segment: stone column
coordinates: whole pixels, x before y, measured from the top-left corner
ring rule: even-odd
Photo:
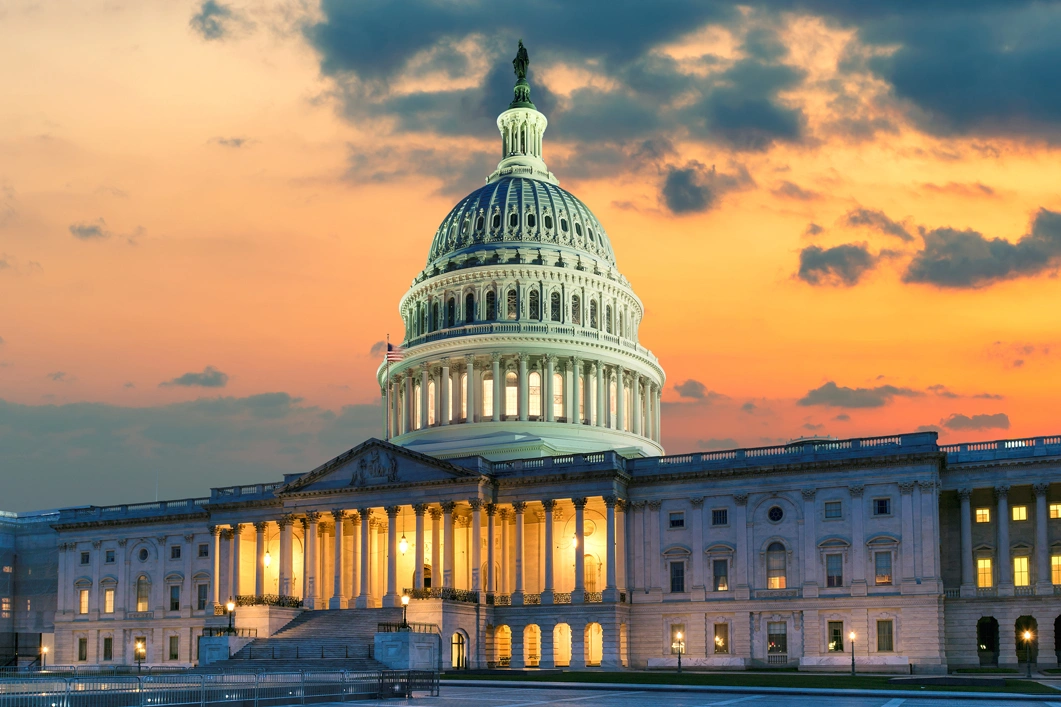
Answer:
[[[497,591],[495,572],[495,516],[497,509],[495,504],[490,503],[486,505],[487,519],[487,577],[486,592],[491,594]]]
[[[849,486],[852,509],[852,519],[851,560],[852,593],[855,593],[856,584],[862,596],[868,593],[866,577],[864,518],[864,503],[863,499],[864,487],[861,483]],[[899,550],[904,557],[908,553],[905,538]]]
[[[518,358],[518,412],[520,421],[527,421],[529,418],[529,390],[528,357],[527,353],[519,353]]]
[[[960,595],[964,598],[976,596],[975,566],[973,553],[972,530],[972,517],[970,500],[972,489],[964,488],[958,491],[960,503],[961,560],[961,582]]]
[[[278,522],[280,530],[280,564],[278,570],[278,582],[280,596],[292,596],[292,572],[293,568],[292,533],[293,517],[289,514],[282,517]]]
[[[481,513],[484,502],[478,498],[473,498],[469,502],[472,510],[471,531],[471,551],[470,555],[471,565],[471,590],[477,593],[482,591],[481,564],[481,548],[482,544],[481,529]]]
[[[306,513],[306,538],[305,542],[306,564],[306,596],[303,603],[307,609],[317,609],[318,585],[319,579],[317,573],[319,564],[318,555],[318,540],[320,512],[310,511]]]
[[[230,572],[229,585],[230,595],[233,599],[240,594],[241,589],[240,584],[240,553],[242,525],[237,523],[233,523],[231,531],[232,533],[230,551]]]
[[[654,408],[654,420],[655,440],[657,443],[661,443],[661,391],[657,385],[653,398]]]
[[[650,586],[652,591],[658,594],[662,592],[661,574],[662,564],[662,552],[660,532],[660,511],[662,503],[660,500],[651,500],[647,502],[648,511],[647,518],[647,532],[649,539],[649,550],[647,556],[648,568],[647,573],[651,580]]]
[[[625,408],[625,380],[624,382],[625,371],[623,367],[617,365],[616,370],[616,410],[615,429],[622,431],[626,431]]]
[[[617,577],[616,571],[617,559],[616,525],[615,508],[619,498],[610,495],[603,498],[606,508],[606,581],[602,599],[606,602],[613,602],[618,600]]]
[[[554,405],[554,399],[555,395],[553,378],[555,374],[555,370],[556,356],[551,354],[545,357],[545,369],[543,385],[545,393],[543,403],[544,420],[547,422],[555,422]],[[564,396],[566,399],[570,396]]]
[[[468,355],[465,357],[466,367],[466,422],[470,423],[478,421],[479,417],[479,404],[476,393],[477,389],[475,367],[475,359],[474,355]]]
[[[541,626],[541,653],[539,665],[539,669],[555,669],[555,657],[554,638],[553,634],[555,627],[552,625],[547,625],[543,623]]]
[[[641,398],[640,396],[641,378],[640,373],[632,372],[631,377],[631,395],[632,399],[631,408],[631,430],[634,434],[641,435],[642,431]]]
[[[585,654],[585,624],[581,622],[570,624],[571,632],[571,653],[569,669],[574,670],[584,669],[586,667]]]
[[[599,363],[595,365],[596,385],[596,389],[597,427],[608,427],[608,415],[609,411],[606,403],[605,374],[605,366]]]
[[[994,488],[997,502],[998,567],[997,571],[998,583],[997,592],[999,596],[1013,596],[1014,590],[1012,576],[1011,552],[1009,534],[1009,527],[1010,521],[1008,503],[1009,485],[1001,485]],[[1003,630],[1000,623],[1000,636]],[[1011,637],[1009,643],[1013,642]]]
[[[901,521],[902,535],[900,547],[901,553],[902,579],[903,583],[915,582],[915,534],[913,512],[912,495],[914,483],[909,481],[900,481],[899,486],[901,497]],[[854,537],[851,543],[855,543]]]
[[[452,410],[452,405],[450,391],[452,381],[448,357],[443,357],[441,361],[440,386],[439,395],[441,403],[439,424],[444,426],[450,424],[450,418]]]
[[[1048,537],[1048,500],[1049,482],[1033,484],[1033,491],[1035,498],[1035,520],[1036,524],[1035,547],[1037,569],[1036,594],[1050,596],[1054,595]],[[1046,646],[1040,639],[1040,647]]]
[[[522,605],[524,594],[524,514],[527,504],[521,501],[513,502],[515,522],[515,547],[514,570],[514,588],[512,600],[512,605]]]
[[[492,403],[493,407],[491,420],[495,422],[501,419],[503,397],[502,393],[504,389],[504,381],[501,377],[501,353],[493,353],[491,356],[493,387],[492,395],[493,399]]]
[[[803,524],[802,577],[803,596],[810,598],[817,597],[819,588],[817,580],[819,569],[817,544],[815,499],[816,495],[816,488],[803,488],[801,491],[803,499]],[[852,572],[855,564],[853,545],[850,555],[850,566],[847,573],[853,579]]]
[[[630,536],[631,540],[633,565],[630,575],[630,585],[632,589],[646,589],[648,585],[645,579],[644,567],[647,554],[647,546],[644,532],[646,503],[642,501],[629,503],[630,513],[628,514],[631,531]],[[631,596],[631,604],[633,601],[633,596]]]
[[[509,575],[508,546],[508,520],[510,516],[510,511],[505,508],[500,508],[498,514],[500,525],[500,562],[499,593],[504,594],[509,594],[510,590],[508,581]]]
[[[351,513],[351,547],[352,545],[350,576],[350,596],[348,602],[348,607],[356,607],[356,599],[360,596],[361,578],[361,568],[362,524],[360,515],[355,511]]]
[[[941,592],[942,587],[939,570],[939,531],[938,527],[939,507],[938,483],[935,479],[918,481],[920,495],[922,577],[926,579],[935,579]]]
[[[693,539],[692,544],[692,599],[697,600],[706,600],[706,593],[704,577],[703,516],[704,496],[690,497],[692,509],[691,514]]]
[[[414,391],[414,373],[411,369],[404,377],[404,392],[405,412],[403,424],[404,428],[403,432],[407,433],[413,431],[416,427],[416,407]]]
[[[573,357],[569,366],[570,386],[569,385],[570,394],[565,401],[569,411],[568,418],[568,422],[572,424],[581,424],[580,401],[582,398],[582,384],[583,378],[581,374],[582,361],[578,357]]]
[[[383,599],[383,606],[401,606],[397,588],[397,557],[398,553],[397,542],[397,515],[400,510],[400,506],[389,506],[384,509],[388,519],[387,538],[387,585],[386,593]]]
[[[425,543],[424,532],[424,515],[427,510],[427,504],[422,503],[413,505],[415,517],[415,573],[414,588],[421,591],[424,587],[424,547]]]
[[[267,522],[256,522],[254,525],[256,532],[256,560],[255,583],[255,596],[261,596],[265,593],[264,588],[264,575],[265,569],[264,558],[266,550],[265,543],[265,533],[267,526]]]
[[[207,529],[212,539],[211,547],[212,561],[213,566],[211,582],[212,588],[212,601],[215,606],[220,604],[220,589],[221,567],[221,539],[220,534],[221,530],[218,526],[212,525]]]
[[[750,554],[748,546],[747,519],[747,511],[748,493],[738,493],[733,495],[735,504],[734,515],[734,526],[736,538],[736,551],[734,559],[735,589],[735,598],[739,600],[746,600],[750,598]]]
[[[575,531],[576,543],[573,549],[574,559],[574,588],[572,592],[572,603],[583,603],[585,591],[584,564],[584,510],[588,499],[583,497],[572,499],[575,510]],[[574,641],[575,627],[572,625],[572,641]],[[574,662],[574,654],[571,661]]]
[[[554,568],[553,513],[556,503],[555,499],[542,500],[544,511],[544,584],[540,602],[544,605],[553,603],[554,593]],[[545,659],[544,637],[546,632],[543,628],[542,658]],[[552,659],[551,653],[548,658]]]
[[[451,501],[442,504],[444,536],[443,581],[443,586],[447,588],[454,588],[454,539],[453,512],[455,508],[455,503]]]
[[[440,526],[440,521],[442,516],[442,512],[440,508],[430,508],[432,545],[431,561],[432,575],[432,589],[436,589],[442,586],[443,571],[441,561],[441,550],[442,540]]]
[[[334,545],[334,556],[333,561],[334,567],[332,596],[329,602],[329,609],[343,609],[348,607],[348,597],[343,595],[342,579],[343,575],[343,530],[345,511],[341,509],[333,509],[332,514],[335,526]]]
[[[426,363],[420,366],[420,375],[421,379],[420,394],[421,409],[419,421],[419,429],[423,429],[428,426],[429,412],[429,386],[430,382],[429,369]]]
[[[620,593],[626,592],[629,600],[629,585],[627,543],[627,516],[629,504],[627,500],[619,499],[616,508],[616,527],[617,583]]]
[[[369,567],[371,552],[370,544],[371,532],[371,508],[362,508],[357,510],[361,521],[360,545],[361,549],[360,564],[360,587],[358,596],[355,603],[356,608],[362,609],[369,608],[370,587],[369,582]]]

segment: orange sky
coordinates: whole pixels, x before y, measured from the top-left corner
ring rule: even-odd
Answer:
[[[457,198],[482,182],[421,171],[410,156],[416,147],[497,151],[495,132],[472,138],[403,130],[387,119],[357,121],[344,114],[335,80],[321,73],[321,57],[298,30],[315,7],[246,5],[225,41],[207,41],[188,24],[200,3],[16,2],[0,12],[0,250],[0,400],[0,436],[39,446],[51,445],[46,413],[82,401],[145,410],[198,399],[284,392],[324,417],[350,406],[378,403],[370,347],[385,336],[402,337],[397,301],[424,263],[434,230]],[[922,243],[917,227],[967,229],[1016,243],[1040,208],[1061,210],[1058,148],[1017,137],[933,136],[920,131],[898,102],[870,100],[888,90],[867,76],[847,87],[897,128],[860,142],[828,129],[843,111],[830,103],[839,60],[856,43],[853,32],[807,16],[777,19],[790,54],[784,61],[809,77],[781,99],[804,110],[811,139],[743,153],[675,133],[669,166],[695,163],[749,177],[703,213],[673,214],[661,200],[659,166],[573,179],[559,166],[577,163],[580,148],[552,126],[545,136],[545,157],[561,181],[594,211],[610,235],[620,267],[647,307],[640,340],[657,354],[668,375],[663,443],[671,453],[736,444],[752,447],[811,433],[846,437],[885,434],[936,425],[942,442],[1028,436],[1061,432],[1053,407],[1061,372],[1061,285],[1051,269],[972,289],[902,283],[901,275]],[[851,286],[808,283],[796,277],[802,248],[846,243],[897,251]],[[707,26],[658,47],[655,52],[682,62],[711,53],[725,64],[741,57],[735,30]],[[584,86],[608,86],[607,75],[539,53],[527,39],[540,79],[562,100]],[[796,403],[829,381],[851,389],[891,386],[910,391],[864,409]],[[304,471],[362,439],[313,443],[257,474],[271,478],[285,465]],[[844,215],[859,207],[884,212],[915,236],[908,243],[872,228],[843,225]],[[358,155],[377,155],[385,148],[401,174],[378,180],[348,170]],[[220,388],[160,384],[211,365],[229,377]],[[951,429],[941,424],[948,418],[1003,413],[1009,426]],[[42,450],[9,456],[8,468],[29,469],[48,455]],[[672,385],[693,379],[717,395],[682,398]],[[55,451],[92,469],[95,445]],[[210,477],[189,490],[174,481],[171,492],[205,493],[205,484],[247,480]],[[71,230],[98,225],[102,237],[78,239]],[[17,510],[47,503],[27,490]],[[806,199],[779,192],[786,182],[799,186]],[[481,56],[469,69],[474,78],[490,68]],[[803,234],[812,221],[825,230],[812,238]],[[414,75],[399,90],[423,90]],[[250,462],[233,476],[256,476]],[[498,113],[510,96],[496,95]],[[465,49],[476,57],[474,36]]]

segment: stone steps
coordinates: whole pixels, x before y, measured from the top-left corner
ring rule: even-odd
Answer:
[[[304,670],[306,660],[318,664],[329,660],[366,662],[364,669],[377,669],[383,666],[372,659],[372,649],[378,623],[399,622],[402,616],[401,608],[375,608],[369,609],[325,610],[304,612],[269,637],[256,639],[239,650],[229,661],[242,665],[259,662],[273,666],[278,661],[296,661]]]

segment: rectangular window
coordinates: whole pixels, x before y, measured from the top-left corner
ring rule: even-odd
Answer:
[[[1053,555],[1051,558],[1051,568],[1052,584],[1057,585],[1061,585],[1061,555]]]
[[[874,499],[873,502],[874,515],[880,516],[889,515],[891,514],[890,498],[881,498],[879,499]]]
[[[1029,564],[1029,558],[1025,556],[1013,558],[1014,572],[1014,585],[1023,587],[1030,585]]]
[[[113,637],[103,637],[103,661],[113,661]]]
[[[1049,505],[1049,519],[1061,519],[1061,503],[1053,503]]]
[[[875,585],[892,585],[892,552],[876,552],[874,556],[875,574]]]
[[[115,588],[106,588],[104,591],[104,613],[109,614],[114,613],[114,606]]]
[[[170,588],[170,594],[169,611],[180,611],[180,599],[181,587],[178,585],[172,585]]]
[[[975,511],[975,523],[990,523],[991,513],[990,508],[976,508]]]
[[[79,614],[86,615],[89,611],[89,589],[79,589]]]
[[[712,526],[724,526],[728,525],[728,509],[723,508],[721,509],[716,509],[712,510]]]
[[[992,562],[991,558],[977,558],[977,586],[981,588],[989,588],[993,586],[993,581]]]
[[[729,654],[729,625],[726,623],[716,623],[714,626],[714,654]]]
[[[80,565],[86,565],[90,564],[90,552],[80,552]]]
[[[684,512],[671,512],[669,515],[669,527],[673,529],[685,527],[684,516]]]
[[[177,560],[181,558],[181,546],[175,545],[170,547],[170,560]]]
[[[205,543],[198,544],[198,557],[203,558],[209,557],[209,544]]]
[[[828,554],[826,557],[826,571],[827,587],[843,587],[842,564],[842,554]]]
[[[877,620],[877,652],[892,652],[894,648],[893,620]]]
[[[1014,506],[1011,508],[1012,516],[1012,521],[1027,521],[1027,506],[1019,505],[1021,506]]]
[[[715,559],[713,561],[714,591],[728,591],[728,561],[724,559]]]
[[[78,662],[86,662],[88,659],[88,652],[87,648],[88,644],[86,637],[79,637],[78,640]]]
[[[197,609],[201,611],[206,609],[207,603],[208,585],[204,584],[199,584],[197,587]]]
[[[179,659],[179,636],[175,635],[169,636],[168,645],[169,650],[168,652],[169,660],[175,661]]]
[[[768,630],[768,653],[772,654],[787,653],[787,622],[768,622],[767,626]]]
[[[827,625],[828,647],[828,652],[844,652],[844,641],[843,622],[830,621]]]
[[[684,574],[685,564],[683,560],[680,562],[670,562],[670,591],[673,593],[681,593],[685,592],[685,583]]]
[[[105,563],[110,564],[115,563],[115,551],[111,549],[105,551]]]
[[[670,639],[671,653],[676,654],[680,652],[685,653],[685,644],[687,640],[684,624],[671,624],[670,631]]]
[[[825,508],[824,517],[827,519],[839,519],[842,515],[842,503],[839,501],[829,501],[825,503]]]

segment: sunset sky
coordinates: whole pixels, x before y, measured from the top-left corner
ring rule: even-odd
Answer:
[[[944,443],[1060,433],[1057,392],[1061,383],[1061,61],[1061,4],[1018,0],[849,2],[842,0],[755,0],[747,2],[458,2],[6,0],[0,9],[0,509],[22,511],[67,505],[152,500],[204,495],[213,486],[266,481],[311,468],[381,431],[374,343],[403,337],[397,302],[425,262],[433,233],[454,203],[483,182],[500,157],[495,117],[511,101],[512,57],[520,37],[529,49],[532,98],[549,119],[544,158],[561,183],[590,206],[609,233],[619,265],[647,308],[639,336],[666,369],[662,439],[668,453],[773,444],[806,434],[852,437],[935,429]]]

